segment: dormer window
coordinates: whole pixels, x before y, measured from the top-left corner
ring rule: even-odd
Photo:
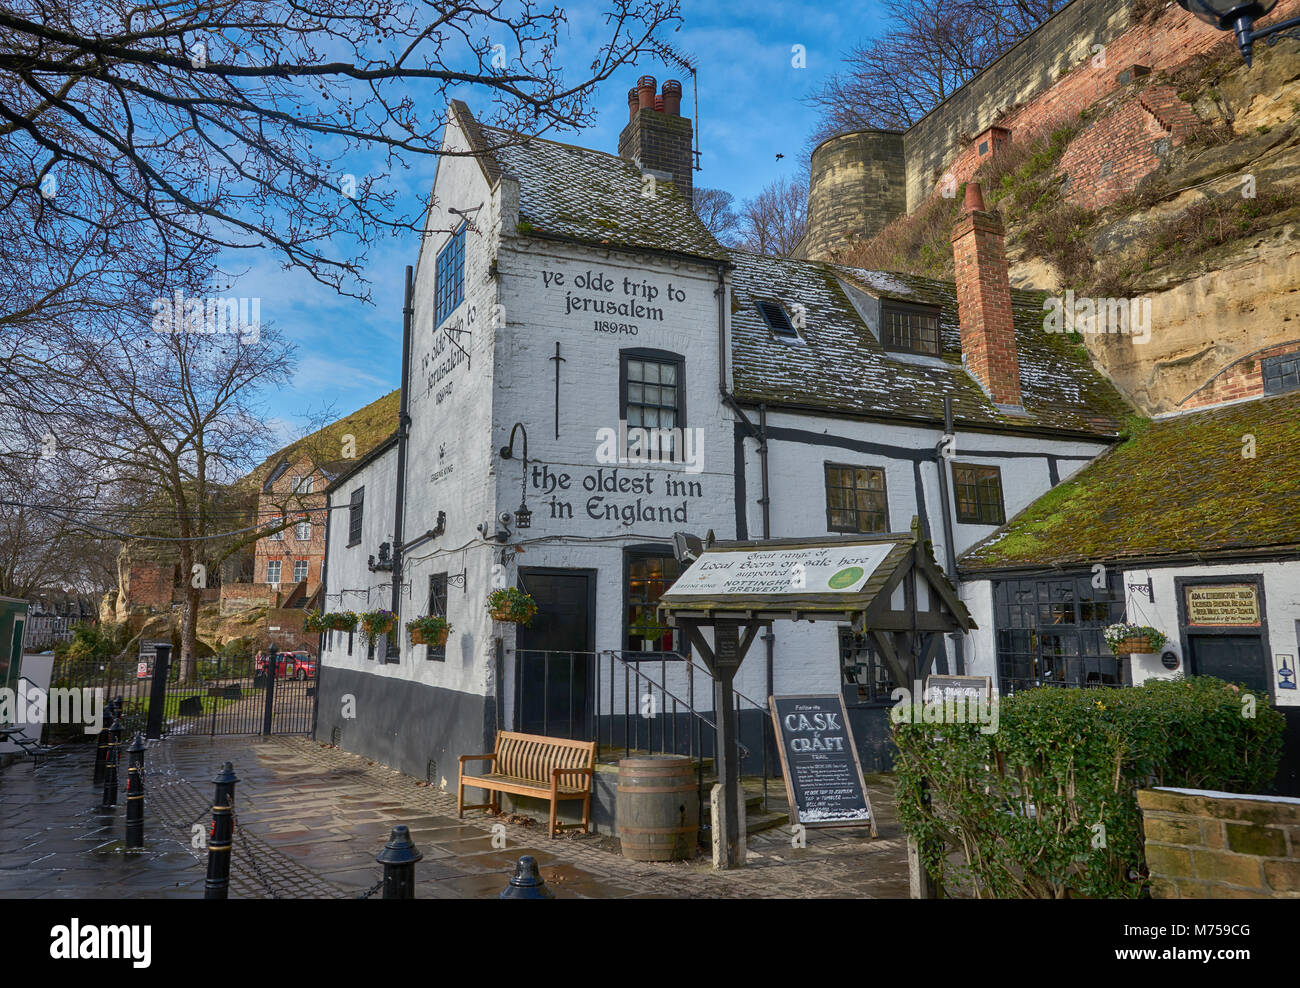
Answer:
[[[756,302],[757,307],[775,337],[790,340],[799,340],[799,335],[794,322],[786,309],[780,302],[773,299],[761,299]]]
[[[886,299],[881,301],[881,341],[886,350],[911,353],[935,357],[941,357],[941,346],[938,307],[904,303]]]

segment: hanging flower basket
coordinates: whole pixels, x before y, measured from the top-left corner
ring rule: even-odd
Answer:
[[[352,632],[356,629],[359,619],[355,612],[345,611],[323,615],[323,620],[329,630],[336,631]]]
[[[1103,635],[1107,645],[1114,654],[1145,654],[1157,652],[1168,642],[1168,636],[1154,627],[1120,623],[1108,626],[1104,630]]]
[[[317,611],[308,611],[304,617],[303,624],[303,631],[309,633],[318,633],[330,630],[330,627],[321,612]]]
[[[360,615],[359,621],[365,636],[369,641],[373,641],[380,636],[390,633],[396,625],[396,614],[391,611],[381,609],[367,612]]]
[[[412,644],[425,644],[435,647],[441,647],[446,644],[449,634],[453,629],[444,616],[424,616],[408,622],[406,625]]]
[[[538,610],[538,606],[532,596],[517,588],[509,587],[496,589],[489,595],[487,603],[493,620],[521,624],[526,626],[531,624]]]

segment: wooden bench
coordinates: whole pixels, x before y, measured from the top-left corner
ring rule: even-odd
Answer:
[[[488,809],[499,813],[499,792],[543,798],[550,802],[549,834],[552,838],[568,825],[557,824],[557,805],[560,800],[583,800],[582,830],[589,831],[591,791],[596,756],[596,743],[505,731],[496,734],[495,751],[489,754],[459,756],[458,816],[463,816],[464,809]],[[482,789],[492,794],[490,803],[465,805],[465,787]],[[479,760],[492,762],[492,772],[479,776],[465,774],[465,763]]]

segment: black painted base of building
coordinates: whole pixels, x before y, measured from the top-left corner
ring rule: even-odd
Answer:
[[[439,785],[445,778],[448,789],[455,790],[460,755],[493,751],[497,721],[495,699],[426,685],[406,680],[325,666],[320,672],[319,701],[315,739],[322,743],[338,743],[342,749],[369,758],[414,777]],[[345,697],[351,696],[355,718],[344,718]]]

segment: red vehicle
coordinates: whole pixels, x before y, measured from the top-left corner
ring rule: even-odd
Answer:
[[[277,652],[276,679],[287,679],[304,680],[316,677],[317,661],[307,651]],[[259,652],[255,659],[257,675],[265,674],[268,659],[266,653]]]

